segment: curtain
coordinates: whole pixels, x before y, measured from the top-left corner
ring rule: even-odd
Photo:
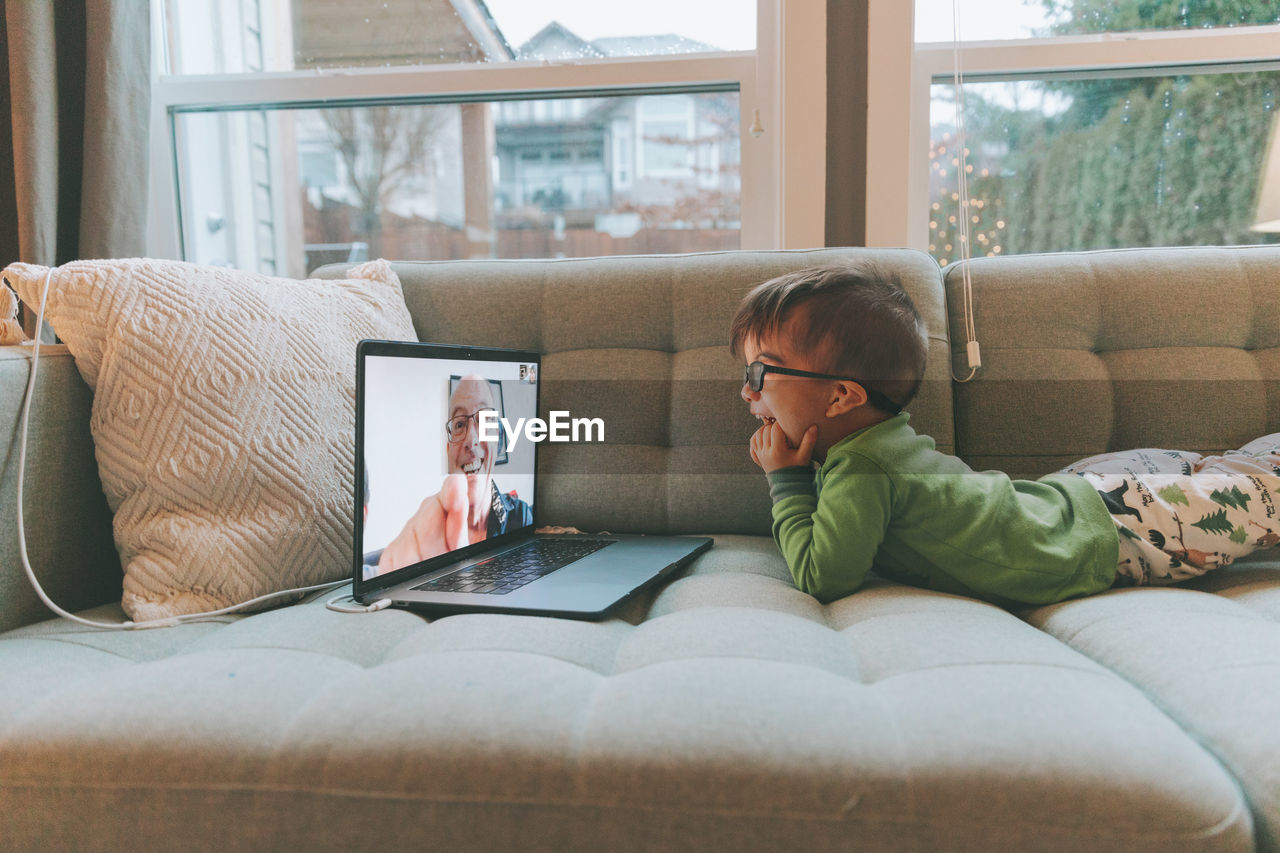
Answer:
[[[143,256],[147,220],[150,87],[150,16],[148,0],[0,0],[3,9],[0,81],[0,265],[16,260],[54,266],[74,259]]]
[[[825,246],[865,246],[866,175],[868,0],[827,0],[827,134]]]

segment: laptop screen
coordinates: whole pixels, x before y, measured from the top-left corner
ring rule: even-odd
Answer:
[[[464,352],[406,345],[403,350],[409,357],[368,353],[363,360],[362,400],[363,502],[361,523],[357,525],[358,553],[363,554],[362,580],[367,581],[497,536],[533,527],[535,442],[509,438],[502,419],[514,428],[518,420],[537,417],[538,361],[485,360],[484,351],[472,351],[472,358],[451,358]],[[428,349],[447,356],[419,357]]]

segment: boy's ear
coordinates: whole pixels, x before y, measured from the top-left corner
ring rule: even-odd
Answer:
[[[840,380],[835,383],[835,387],[830,398],[826,412],[827,417],[835,417],[846,413],[866,404],[868,399],[865,389],[858,383],[851,380]]]

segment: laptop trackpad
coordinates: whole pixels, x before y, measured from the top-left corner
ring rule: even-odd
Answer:
[[[665,548],[659,545],[631,540],[622,540],[579,561],[549,575],[545,578],[543,588],[549,582],[561,583],[569,585],[588,584],[625,585],[634,586],[649,580],[683,555],[684,549]]]

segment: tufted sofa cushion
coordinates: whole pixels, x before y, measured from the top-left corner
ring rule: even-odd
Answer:
[[[317,601],[276,611],[156,632],[103,635],[52,621],[0,635],[0,795],[9,848],[46,846],[153,847],[180,840],[191,849],[439,845],[447,849],[575,849],[592,848],[878,850],[1245,850],[1251,841],[1248,809],[1222,767],[1123,679],[999,609],[979,602],[882,584],[826,607],[793,589],[777,551],[766,538],[727,536],[683,577],[603,624],[495,615],[460,615],[430,621],[403,611],[341,616]]]
[[[1274,722],[1280,720],[1280,561],[1273,555],[1261,553],[1179,588],[1118,590],[1106,595],[1042,608],[1027,614],[1028,621],[1143,688],[1161,708],[1214,752],[1243,786],[1254,810],[1259,850],[1280,852],[1280,728]]]
[[[955,386],[956,452],[977,468],[999,468],[1014,476],[1037,477],[1095,453],[1139,447],[1165,447],[1202,452],[1221,452],[1280,429],[1280,246],[1150,249],[984,258],[971,261],[976,333],[982,348],[983,369],[973,381]],[[945,272],[953,348],[960,376],[964,347],[961,268],[953,263]]]
[[[985,365],[975,380],[956,387],[957,452],[977,468],[996,467],[1024,476],[1037,476],[1094,453],[1144,446],[1221,452],[1280,429],[1280,246],[1112,251],[987,259],[972,262],[976,327]],[[1280,853],[1280,727],[1270,721],[1280,720],[1280,556],[1265,551],[1178,588],[1119,590],[1026,612],[1028,621],[1127,678],[1220,758],[1243,786],[1254,810],[1259,850]],[[944,271],[949,305],[961,305],[961,272],[955,264]],[[962,330],[960,313],[951,317],[953,337]]]

